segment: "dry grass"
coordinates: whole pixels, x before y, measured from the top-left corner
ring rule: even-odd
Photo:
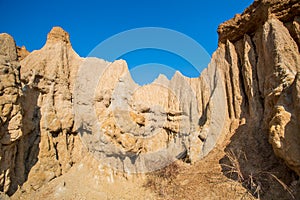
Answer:
[[[269,182],[273,180],[270,180],[270,176],[271,177],[283,187],[283,189],[289,193],[292,199],[296,199],[295,198],[293,194],[293,190],[275,175],[274,173],[265,171],[251,172],[249,173],[245,172],[241,166],[240,162],[242,154],[245,157],[243,158],[247,163],[247,158],[245,154],[241,151],[237,154],[232,150],[231,149],[225,153],[229,161],[229,164],[221,164],[224,168],[225,169],[224,174],[237,181],[247,188],[250,193],[254,196],[259,199],[261,199],[261,195],[264,191],[264,187],[263,182]]]
[[[229,170],[225,172],[225,174],[229,174],[231,178],[233,175],[237,175],[237,178],[239,182],[243,182],[244,181],[244,177],[240,166],[239,159],[239,158],[241,154],[236,155],[233,150],[229,150],[226,154],[226,156],[229,160],[230,161],[230,165],[228,164],[220,164],[223,166],[229,169]]]
[[[234,180],[226,178],[221,172],[218,162],[208,162],[202,161],[201,160],[202,164],[198,163],[197,165],[186,165],[179,162],[172,163],[171,165],[158,171],[149,174],[146,183],[142,186],[153,191],[158,195],[158,199],[168,199],[173,200],[178,199],[185,199],[189,200],[198,199],[201,197],[208,199],[214,199],[218,197],[228,199],[232,199],[236,197],[244,197],[241,199],[253,199],[251,194],[242,187],[240,183],[234,181]]]
[[[149,175],[148,179],[144,187],[151,189],[155,191],[158,191],[159,196],[164,197],[166,197],[167,193],[168,193],[166,187],[166,186],[174,183],[174,179],[176,178],[179,173],[180,167],[179,169],[179,165],[175,162],[172,163],[166,167],[150,174]]]
[[[288,186],[276,176],[274,174],[270,173],[267,173],[272,177],[279,183],[280,183],[281,186],[290,194],[293,199],[295,199],[295,197],[294,197],[292,189]]]
[[[270,199],[297,199],[297,188],[292,190],[293,186],[285,183],[290,181],[290,179],[285,179],[285,174],[280,173],[282,168],[277,169],[273,166],[268,164],[256,162],[255,156],[247,155],[241,150],[235,150],[231,149],[226,151],[224,157],[224,151],[215,151],[209,156],[194,165],[183,164],[179,162],[175,162],[165,168],[149,174],[144,187],[153,191],[158,195],[157,199],[197,199],[200,197],[204,197],[208,199],[214,199],[218,198],[229,199]],[[284,190],[288,191],[285,194]]]

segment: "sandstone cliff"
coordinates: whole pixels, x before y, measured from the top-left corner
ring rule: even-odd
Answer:
[[[199,78],[187,78],[177,72],[170,81],[162,76],[149,85],[139,87],[131,78],[126,62],[121,60],[112,63],[96,58],[80,58],[72,48],[68,33],[58,27],[54,27],[48,35],[46,43],[42,49],[28,53],[24,49],[16,48],[13,38],[6,34],[0,34],[0,65],[1,69],[0,90],[1,127],[0,136],[1,161],[0,166],[0,190],[9,195],[15,194],[15,198],[38,198],[34,196],[59,199],[63,196],[55,196],[65,189],[66,179],[79,180],[77,175],[84,172],[90,175],[89,184],[96,177],[101,177],[96,182],[113,182],[113,177],[124,176],[129,182],[132,173],[150,172],[165,167],[177,159],[193,164],[216,155],[215,149],[235,150],[246,153],[247,158],[239,160],[243,168],[241,178],[252,177],[255,171],[280,169],[289,174],[282,163],[274,157],[273,152],[300,176],[300,54],[300,3],[296,0],[263,0],[256,1],[241,14],[219,26],[219,45],[208,67],[204,70]],[[57,188],[54,196],[47,196],[46,188]],[[250,179],[256,185],[256,189],[264,186],[259,181]],[[224,166],[223,159],[213,165]],[[250,160],[251,164],[243,165]],[[126,181],[121,182],[126,185]]]
[[[1,87],[4,95],[1,95],[1,136],[1,145],[1,171],[2,173],[1,178],[2,190],[10,195],[14,193],[20,185],[27,181],[23,187],[29,190],[38,188],[45,183],[62,174],[68,171],[73,164],[80,159],[81,144],[77,135],[73,129],[72,94],[72,88],[78,66],[81,60],[71,47],[68,34],[60,28],[54,28],[49,34],[45,46],[40,50],[28,54],[25,49],[20,48],[17,50],[13,39],[8,35],[1,35],[1,66],[3,66],[3,78],[1,78]],[[22,60],[20,65],[17,59]]]
[[[22,166],[26,165],[22,158],[22,153],[19,153],[18,149],[20,148],[18,140],[25,135],[22,131],[23,121],[22,110],[20,98],[21,94],[20,69],[20,65],[17,60],[17,55],[15,43],[12,37],[7,34],[0,34],[0,66],[1,70],[0,87],[1,96],[0,97],[0,111],[1,109],[0,118],[0,135],[1,159],[0,170],[1,168],[0,177],[0,187],[3,192],[10,194],[12,194],[11,190],[16,190],[17,185],[21,182],[24,176],[24,172]]]
[[[232,105],[235,109],[228,111],[230,116],[241,117],[240,109],[243,111],[243,115],[253,121],[253,126],[259,124],[260,127],[267,130],[269,135],[269,141],[272,145],[276,155],[285,160],[287,164],[300,175],[300,161],[299,112],[299,74],[300,67],[299,44],[299,24],[300,6],[298,1],[279,1],[269,0],[267,1],[256,1],[241,15],[236,15],[234,19],[228,21],[221,25],[218,30],[220,37],[220,48],[225,48],[226,52],[224,58],[230,62],[232,67],[228,69],[237,75],[230,76],[229,80],[225,77],[225,85],[230,85],[238,89],[232,92],[228,91],[227,96],[232,94],[233,97],[232,102],[227,102],[229,107]],[[236,94],[241,97],[241,101],[235,107],[236,98]]]
[[[21,62],[21,78],[23,85],[23,104],[24,118],[23,131],[25,135],[29,135],[32,144],[27,145],[30,149],[35,155],[30,155],[31,159],[35,159],[36,163],[29,172],[27,181],[25,187],[36,189],[45,183],[67,172],[81,157],[81,143],[76,133],[73,129],[74,119],[72,100],[73,86],[78,67],[82,59],[74,52],[71,46],[68,33],[58,27],[54,27],[48,35],[46,44],[41,50],[35,51],[24,58]]]

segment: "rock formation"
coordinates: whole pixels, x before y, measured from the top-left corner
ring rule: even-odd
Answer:
[[[19,61],[23,60],[26,56],[30,54],[30,53],[26,48],[25,46],[19,47],[17,45],[17,51],[18,59]]]
[[[78,117],[77,121],[82,128],[82,138],[88,149],[99,159],[119,171],[124,171],[130,173],[138,173],[152,171],[164,167],[179,158],[184,158],[192,163],[202,158],[214,147],[218,136],[221,132],[225,117],[224,109],[225,105],[225,95],[221,87],[222,83],[214,64],[206,70],[201,78],[191,79],[183,77],[178,71],[170,81],[161,77],[151,84],[141,87],[134,83],[127,68],[125,61],[117,61],[110,63],[91,58],[84,61],[78,76],[75,98],[75,113]],[[203,118],[213,118],[214,124],[209,120]]]
[[[36,162],[28,174],[29,178],[25,185],[31,188],[36,189],[45,183],[67,172],[81,157],[81,143],[77,135],[73,129],[74,119],[72,100],[73,86],[78,67],[82,59],[74,52],[71,46],[68,33],[58,27],[54,27],[48,35],[46,44],[41,50],[35,51],[24,58],[21,62],[21,78],[23,85],[23,93],[24,126],[23,130],[24,134],[29,136],[33,143],[30,147],[31,153],[35,153],[34,158]]]
[[[81,60],[71,47],[68,34],[60,28],[54,27],[48,35],[47,43],[41,50],[35,51],[26,56],[26,52],[24,48],[17,51],[14,41],[11,36],[4,34],[1,35],[1,63],[3,74],[1,80],[1,90],[3,95],[1,95],[1,161],[1,186],[3,191],[11,195],[22,185],[25,190],[37,189],[45,183],[62,174],[68,171],[73,164],[80,159],[81,143],[77,135],[73,129],[72,92],[75,76]],[[22,60],[20,65],[18,58]]]
[[[22,177],[25,176],[21,166],[26,163],[21,159],[22,155],[18,150],[20,148],[18,140],[25,135],[22,131],[23,121],[22,110],[20,98],[21,94],[20,67],[18,60],[15,42],[11,36],[7,34],[0,34],[0,77],[0,111],[1,109],[0,118],[0,156],[1,160],[0,167],[0,187],[3,192],[11,194],[11,188],[16,188],[20,180],[22,181]]]
[[[241,14],[219,26],[219,45],[208,67],[204,70],[199,78],[187,78],[177,72],[170,81],[162,75],[149,85],[139,86],[132,80],[125,61],[119,60],[112,63],[96,58],[80,58],[72,48],[69,35],[59,27],[54,27],[48,35],[46,44],[42,49],[29,53],[23,48],[17,48],[12,37],[6,34],[0,34],[0,111],[0,190],[12,196],[16,191],[27,193],[37,190],[49,182],[69,172],[74,165],[82,160],[81,164],[93,155],[96,161],[113,173],[128,174],[153,171],[168,165],[177,158],[193,164],[203,158],[230,133],[234,133],[243,126],[251,127],[256,134],[267,134],[275,154],[300,176],[300,60],[300,3],[296,0],[257,0]]]
[[[287,164],[300,175],[300,168],[299,105],[299,84],[300,57],[299,54],[299,25],[300,5],[298,1],[281,1],[270,0],[266,1],[255,1],[242,15],[238,15],[233,19],[221,25],[218,30],[219,36],[220,48],[226,48],[225,58],[229,56],[229,62],[234,63],[239,66],[234,71],[242,74],[230,77],[236,79],[239,84],[232,84],[241,86],[238,93],[242,98],[243,104],[238,105],[245,113],[251,120],[256,119],[256,123],[262,122],[261,127],[268,130],[269,134],[269,141],[272,145],[276,155],[285,160]],[[230,84],[230,81],[225,81],[225,85]]]

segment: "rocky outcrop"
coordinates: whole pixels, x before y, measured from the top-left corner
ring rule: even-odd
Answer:
[[[20,70],[20,65],[17,59],[17,52],[14,40],[9,34],[0,34],[0,109],[0,178],[0,190],[11,195],[13,190],[15,190],[19,181],[22,181],[23,173],[21,166],[23,161],[20,157],[21,153],[18,152],[19,145],[19,141],[23,136],[22,127],[23,115],[20,100],[21,93]]]
[[[299,2],[296,0],[286,0],[282,1],[274,0],[255,0],[252,5],[251,5],[241,14],[236,14],[234,18],[223,23],[218,27],[219,39],[219,43],[225,43],[229,38],[231,42],[235,42],[243,38],[245,34],[250,34],[256,32],[258,28],[262,26],[269,18],[276,18],[281,21],[285,23],[289,23],[294,21],[294,18],[298,16],[299,10]]]
[[[6,34],[1,34],[0,46],[1,48],[1,119],[1,175],[0,180],[2,191],[11,195],[17,190],[19,186],[23,185],[22,190],[26,191],[35,190],[44,184],[66,172],[81,158],[81,143],[79,137],[73,129],[74,118],[73,114],[72,95],[74,82],[78,67],[82,60],[73,50],[70,43],[69,36],[65,31],[58,27],[54,27],[48,35],[46,44],[41,50],[35,51],[30,54],[23,48],[16,48],[15,43],[12,37]],[[21,59],[21,66],[19,62]]]
[[[247,135],[249,130],[241,127],[251,127],[251,137],[266,133],[276,155],[285,161],[288,166],[300,176],[300,137],[299,133],[300,109],[300,58],[299,54],[300,34],[299,24],[300,8],[299,2],[294,0],[277,1],[273,0],[256,1],[243,13],[219,26],[219,47],[212,57],[211,62],[198,78],[187,78],[177,72],[170,81],[162,75],[149,85],[139,86],[132,79],[125,61],[119,60],[112,63],[96,58],[80,58],[72,49],[69,34],[55,26],[48,35],[46,44],[42,49],[29,53],[23,48],[16,48],[13,38],[6,34],[0,34],[0,93],[1,124],[0,141],[0,190],[11,195],[17,190],[22,193],[34,191],[56,178],[66,173],[87,154],[96,157],[99,170],[110,172],[109,177],[116,173],[127,174],[147,172],[159,169],[178,159],[192,164],[205,157],[218,143],[222,143],[229,133],[234,134],[242,129],[241,133]]]
[[[17,45],[17,51],[18,59],[19,61],[23,60],[26,56],[30,54],[30,53],[26,48],[25,46],[19,47]]]
[[[75,90],[75,113],[77,117],[77,122],[84,142],[89,150],[103,163],[108,165],[118,171],[130,173],[137,173],[153,171],[166,166],[176,159],[182,158],[192,163],[204,157],[215,145],[225,122],[225,113],[223,107],[225,107],[225,94],[222,87],[222,82],[214,63],[204,72],[201,78],[190,79],[182,76],[178,71],[170,81],[162,76],[149,85],[141,86],[135,84],[131,77],[125,61],[117,61],[110,63],[94,58],[85,60],[79,72]]]
[[[74,119],[72,100],[73,86],[78,67],[82,60],[72,49],[68,34],[59,27],[54,27],[48,35],[46,44],[41,50],[35,51],[24,58],[21,62],[21,78],[23,85],[23,106],[24,114],[23,133],[28,136],[31,143],[27,144],[30,149],[30,153],[35,155],[36,162],[28,174],[28,180],[22,188],[26,190],[34,189],[35,190],[47,182],[67,172],[81,157],[81,143],[76,133],[73,129]]]
[[[245,125],[258,130],[266,130],[270,134],[269,139],[274,148],[275,153],[286,161],[288,165],[299,174],[299,128],[297,124],[297,104],[291,102],[297,101],[297,80],[296,75],[299,71],[298,26],[299,2],[295,1],[255,1],[244,13],[221,25],[218,30],[220,36],[218,49],[214,54],[208,67],[199,78],[193,79],[187,78],[178,73],[169,81],[161,77],[152,84],[141,87],[136,85],[132,80],[124,62],[103,63],[100,71],[90,73],[101,78],[90,85],[100,84],[95,88],[90,88],[85,84],[78,84],[79,102],[94,102],[89,98],[94,94],[87,91],[97,91],[95,107],[97,116],[84,115],[86,113],[92,113],[92,105],[81,105],[79,109],[84,120],[80,122],[91,134],[83,133],[84,142],[89,144],[89,150],[95,153],[97,157],[105,158],[109,157],[109,161],[103,161],[121,170],[132,172],[147,171],[155,166],[151,161],[163,158],[160,163],[164,165],[164,161],[182,157],[186,160],[193,163],[207,155],[210,150],[230,132],[234,132],[240,127]],[[86,80],[91,80],[87,74],[79,74]],[[92,66],[87,59],[85,66]],[[100,130],[95,136],[93,130]],[[159,152],[158,149],[163,149],[168,152]],[[96,67],[92,67],[87,71],[92,71]],[[153,133],[150,138],[143,138]],[[135,169],[138,165],[142,169]]]
[[[230,78],[225,76],[225,85],[230,85],[238,90],[227,91],[227,97],[235,96],[235,99],[227,103],[228,107],[235,107],[235,117],[240,118],[240,110],[243,110],[243,115],[249,121],[254,119],[253,128],[258,123],[262,129],[266,130],[269,134],[269,142],[272,144],[275,154],[284,160],[293,169],[300,175],[300,164],[299,107],[299,93],[298,95],[299,81],[300,60],[299,51],[299,25],[300,5],[299,1],[288,0],[284,1],[267,0],[265,1],[255,1],[242,15],[238,15],[233,19],[219,26],[219,48],[224,48],[226,51],[224,58],[231,63],[231,67],[223,72],[232,71]],[[241,101],[236,104],[236,94],[241,97]],[[232,116],[232,111],[228,111],[230,116]]]

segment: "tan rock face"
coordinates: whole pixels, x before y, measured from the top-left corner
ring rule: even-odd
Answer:
[[[17,51],[18,59],[19,61],[23,60],[26,56],[30,54],[30,53],[26,48],[25,46],[19,47],[17,45]]]
[[[68,33],[64,31],[61,27],[53,27],[51,31],[50,32],[47,37],[47,41],[46,43],[47,45],[51,44],[62,43],[66,45],[71,45],[70,41],[70,37]]]
[[[23,178],[22,164],[23,160],[18,159],[19,154],[17,152],[19,144],[19,140],[23,137],[22,126],[22,110],[20,102],[21,91],[20,74],[20,65],[17,59],[17,52],[14,40],[9,34],[0,34],[0,112],[0,176],[0,187],[3,192],[10,194],[15,191],[18,183]]]
[[[83,141],[87,147],[101,163],[105,164],[117,171],[132,173],[142,173],[160,169],[176,159],[181,158],[193,163],[202,158],[214,147],[225,123],[225,94],[223,90],[220,76],[215,63],[211,64],[203,74],[201,78],[189,79],[177,72],[171,80],[161,77],[149,85],[141,86],[135,84],[130,75],[125,61],[117,61],[110,63],[93,58],[85,59],[79,71],[74,99],[75,113]],[[201,124],[198,122],[202,119]]]
[[[299,1],[291,0],[280,1],[266,0],[255,2],[242,14],[219,26],[219,47],[212,57],[211,62],[198,78],[187,78],[177,72],[170,81],[161,76],[151,84],[144,86],[137,86],[132,80],[125,61],[120,60],[112,63],[96,58],[81,59],[72,49],[69,34],[55,26],[48,35],[46,44],[42,49],[29,54],[23,49],[17,50],[13,39],[7,34],[0,34],[0,126],[0,152],[1,158],[0,169],[0,190],[11,195],[21,186],[20,192],[30,192],[38,189],[47,183],[69,171],[87,153],[93,155],[106,170],[124,173],[148,172],[166,166],[175,159],[182,158],[192,164],[206,156],[229,132],[234,133],[242,126],[253,127],[258,135],[262,129],[269,134],[269,141],[276,155],[283,159],[300,176],[300,89],[299,24],[300,8]]]
[[[28,180],[23,186],[23,190],[37,189],[49,181],[67,172],[81,157],[81,143],[79,138],[73,128],[73,117],[72,95],[75,76],[81,59],[73,50],[70,43],[68,34],[59,27],[55,27],[49,34],[46,44],[42,49],[29,54],[25,48],[16,48],[14,41],[11,36],[4,34],[0,34],[1,82],[0,80],[1,95],[0,99],[1,103],[1,168],[0,184],[1,190],[9,194],[13,194],[17,190],[18,186]],[[17,59],[21,60],[22,66],[20,71],[20,65]]]
[[[243,117],[249,118],[247,121],[255,119],[253,127],[258,124],[269,132],[269,142],[272,144],[275,154],[284,160],[295,171],[300,175],[300,159],[299,110],[299,97],[298,93],[299,83],[298,78],[300,62],[299,49],[299,25],[300,5],[299,1],[294,1],[290,0],[282,1],[269,0],[267,1],[255,1],[242,15],[238,15],[233,19],[219,26],[219,35],[220,49],[225,44],[230,47],[224,47],[231,60],[226,58],[230,63],[239,62],[238,67],[234,69],[233,63],[229,69],[225,71],[225,84],[228,88],[227,92],[227,96],[235,96],[238,94],[242,97],[241,101],[235,104],[237,99],[227,103],[229,110],[229,116],[233,116],[231,107],[238,112],[241,107]],[[236,83],[229,81],[226,72],[232,70],[231,79],[237,79]],[[237,51],[238,57],[231,57],[236,53]],[[232,87],[236,88],[240,86],[237,91],[233,90]],[[242,78],[237,77],[240,72]],[[241,117],[239,114],[234,116]],[[262,125],[259,121],[263,121]]]
[[[233,43],[243,38],[245,34],[254,33],[260,25],[261,26],[266,22],[268,18],[273,17],[285,22],[292,21],[294,17],[298,15],[299,9],[299,2],[296,0],[285,0],[281,1],[277,0],[255,0],[252,5],[251,5],[244,11],[242,15],[237,13],[234,18],[223,23],[218,27],[219,39],[219,43],[225,43],[227,39],[230,39]]]
[[[24,134],[30,137],[35,137],[35,147],[37,152],[36,157],[37,161],[31,170],[28,175],[28,180],[23,188],[30,190],[30,188],[36,189],[45,183],[65,173],[79,160],[81,153],[81,144],[77,135],[73,129],[74,118],[73,113],[72,97],[74,81],[81,59],[73,50],[71,46],[68,33],[58,27],[54,27],[48,35],[46,44],[41,50],[35,51],[24,58],[21,62],[21,79],[23,83],[24,99],[24,116],[26,120],[24,123]]]

